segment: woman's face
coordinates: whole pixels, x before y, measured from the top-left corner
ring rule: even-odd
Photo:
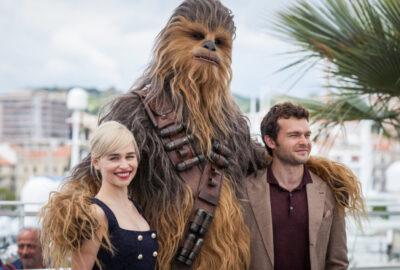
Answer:
[[[136,173],[137,167],[138,165],[137,154],[134,147],[132,143],[125,147],[113,152],[92,161],[95,169],[100,171],[102,178],[103,185],[106,182],[114,186],[121,187],[126,187],[129,185]]]

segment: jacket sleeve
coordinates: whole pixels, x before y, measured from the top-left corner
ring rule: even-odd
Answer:
[[[331,227],[329,241],[326,256],[325,270],[337,270],[348,269],[349,263],[347,253],[347,239],[346,232],[345,215],[344,210],[338,209],[337,205],[334,210],[334,214]]]

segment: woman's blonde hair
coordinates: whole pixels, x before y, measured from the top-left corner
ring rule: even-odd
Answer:
[[[132,132],[128,130],[125,126],[115,121],[108,121],[101,124],[96,130],[90,140],[90,150],[92,159],[95,158],[99,158],[116,151],[127,146],[131,143],[133,144],[138,160],[139,158],[139,152],[137,144]]]
[[[118,122],[114,121],[107,121],[99,125],[99,126],[93,134],[89,142],[91,155],[91,173],[96,176],[97,180],[101,180],[101,175],[94,168],[93,163],[92,165],[94,159],[98,159],[107,155],[115,152],[126,147],[132,143],[134,147],[137,160],[139,163],[140,157],[138,147],[135,139],[131,131],[130,131],[123,125]]]
[[[90,141],[90,145],[91,153],[78,166],[74,168],[71,174],[57,192],[52,192],[47,203],[41,208],[40,218],[42,225],[42,230],[41,239],[43,250],[43,255],[46,265],[56,269],[68,266],[70,262],[71,255],[75,252],[80,250],[84,240],[95,240],[101,243],[101,246],[113,253],[113,249],[109,237],[107,224],[99,224],[99,223],[92,211],[92,199],[99,191],[101,184],[99,180],[99,175],[94,169],[92,162],[92,158],[100,158],[127,146],[132,142],[139,162],[139,152],[137,144],[133,135],[125,126],[115,121],[109,121],[101,124],[94,133]],[[88,168],[82,171],[77,168]],[[101,267],[97,258],[96,263]]]

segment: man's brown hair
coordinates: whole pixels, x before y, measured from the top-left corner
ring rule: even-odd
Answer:
[[[309,113],[304,107],[294,104],[290,102],[285,102],[274,105],[263,119],[261,123],[261,131],[263,142],[266,135],[267,135],[276,141],[278,133],[280,128],[278,124],[278,120],[283,118],[284,119],[288,119],[292,117],[299,119],[304,119],[309,120]],[[265,145],[270,155],[272,155],[272,149]]]

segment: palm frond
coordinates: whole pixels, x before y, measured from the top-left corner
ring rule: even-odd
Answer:
[[[344,124],[345,122],[350,121],[370,120],[374,122],[375,129],[383,131],[387,134],[391,134],[397,136],[400,126],[400,122],[398,118],[399,112],[398,107],[391,107],[386,98],[380,99],[377,97],[372,101],[366,101],[366,98],[355,95],[339,94],[341,95],[331,95],[324,101],[319,101],[311,99],[288,97],[287,98],[305,107],[310,111],[311,119],[314,122],[318,122],[322,127],[326,128]]]
[[[303,61],[318,61],[325,58],[334,68],[330,71],[337,82],[343,82],[345,87],[349,81],[353,84],[361,86],[361,89],[365,88],[366,93],[371,94],[384,92],[393,96],[398,96],[400,92],[400,50],[399,33],[393,25],[399,21],[400,1],[381,1],[378,6],[372,4],[368,1],[324,0],[325,5],[315,6],[303,1],[279,14],[278,21],[275,27],[282,37],[292,42],[301,49],[306,51],[299,56]],[[296,60],[293,65],[289,64],[286,68],[296,65]]]
[[[318,4],[312,4],[302,0],[293,6],[278,14],[278,19],[274,28],[281,38],[294,44],[299,50],[298,59],[282,69],[290,69],[299,65],[309,66],[306,62],[314,64],[323,60],[328,63],[328,68],[324,69],[328,77],[332,79],[325,86],[338,91],[339,95],[333,96],[325,103],[307,100],[301,101],[312,113],[316,120],[324,119],[326,123],[339,124],[345,121],[368,119],[373,121],[382,129],[390,128],[399,131],[400,113],[399,105],[400,99],[400,0],[382,0],[378,1],[370,0],[320,0]],[[379,104],[385,102],[389,104]]]

